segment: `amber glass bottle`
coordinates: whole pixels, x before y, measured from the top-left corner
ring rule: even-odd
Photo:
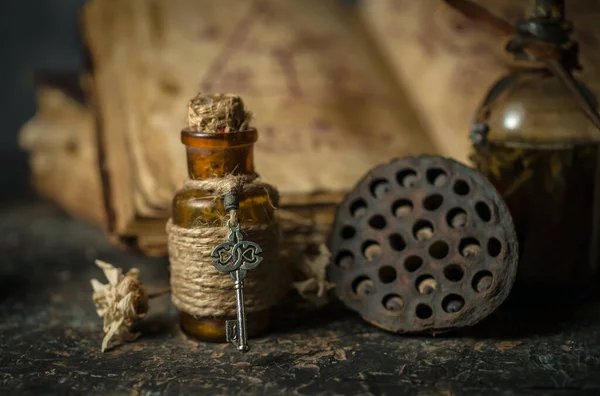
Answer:
[[[230,133],[202,133],[194,129],[184,129],[181,135],[182,141],[186,147],[189,179],[200,180],[219,178],[228,175],[254,175],[253,146],[257,139],[257,131],[253,129]],[[192,189],[183,189],[176,194],[173,201],[173,224],[185,228],[194,228],[206,223],[215,226],[225,226],[226,213],[224,208],[223,201],[204,191]],[[240,194],[238,216],[241,223],[256,226],[271,224],[275,216],[274,209],[278,206],[277,197],[269,196],[266,190]],[[232,320],[236,317],[196,317],[181,311],[181,326],[186,333],[205,341],[225,342],[226,320]],[[254,336],[267,329],[271,322],[271,314],[269,308],[261,311],[247,313],[248,335]],[[235,299],[232,282],[232,294],[230,298]],[[277,249],[276,245],[268,249]]]

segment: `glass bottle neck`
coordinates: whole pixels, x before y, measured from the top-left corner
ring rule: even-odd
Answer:
[[[557,21],[562,22],[564,21],[565,11],[565,7],[564,0],[535,0],[532,8],[531,13],[532,17],[537,18],[541,18],[557,20]]]
[[[253,144],[248,144],[224,148],[203,148],[188,146],[186,147],[188,168],[188,177],[194,180],[200,180],[223,177],[229,174],[238,175],[250,174],[254,172]]]

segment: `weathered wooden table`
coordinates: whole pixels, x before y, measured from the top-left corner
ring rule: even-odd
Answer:
[[[152,289],[168,286],[167,259],[149,259],[118,251],[107,243],[101,231],[66,216],[49,204],[32,202],[0,208],[0,394],[246,394],[359,394],[372,395],[429,394],[533,395],[600,394],[600,303],[587,303],[568,315],[550,312],[545,321],[508,321],[498,316],[465,333],[439,336],[399,336],[378,330],[337,304],[296,318],[283,316],[276,331],[265,337],[251,341],[251,350],[245,354],[237,352],[232,345],[208,344],[188,339],[178,328],[177,313],[166,296],[151,301],[151,313],[139,326],[144,335],[134,343],[120,345],[105,353],[100,352],[102,329],[91,299],[90,277],[103,278],[101,271],[93,265],[93,260],[99,258],[125,268],[135,266],[141,269],[141,279]]]

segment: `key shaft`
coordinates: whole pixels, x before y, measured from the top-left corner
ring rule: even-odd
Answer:
[[[234,288],[236,292],[236,306],[237,320],[228,320],[226,323],[226,335],[227,341],[234,343],[239,351],[246,351],[249,349],[247,337],[243,285],[243,281],[246,277],[247,271],[256,268],[263,259],[259,255],[262,251],[261,247],[256,243],[249,241],[244,241],[240,229],[239,221],[234,224],[229,219],[227,225],[229,232],[228,241],[221,244],[214,248],[210,256],[214,258],[213,265],[220,271],[230,274],[234,282]],[[232,210],[235,210],[235,204]]]
[[[247,351],[248,349],[246,326],[245,309],[244,303],[243,288],[243,278],[241,278],[239,269],[233,273],[234,277],[234,287],[236,291],[237,309],[237,329],[236,333],[237,339],[237,348],[241,351]],[[227,341],[233,342],[233,340],[229,340]]]

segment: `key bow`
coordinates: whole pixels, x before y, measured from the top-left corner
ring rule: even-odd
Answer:
[[[244,241],[240,229],[239,223],[234,226],[231,225],[231,221],[229,219],[226,224],[230,231],[227,242],[222,243],[213,249],[210,256],[214,258],[213,264],[218,271],[230,273],[240,269],[244,277],[246,271],[254,269],[261,263],[263,258],[258,255],[262,252],[262,248],[257,244],[251,241]]]

